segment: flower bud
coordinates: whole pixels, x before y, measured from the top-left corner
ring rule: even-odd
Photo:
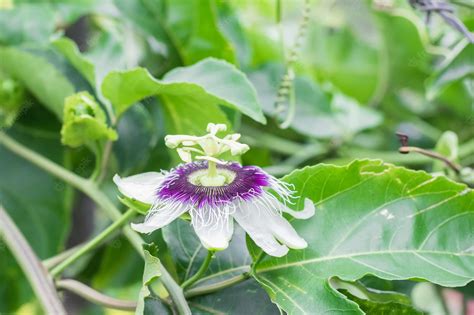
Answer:
[[[105,113],[103,110],[95,100],[94,97],[87,92],[80,92],[66,98],[65,102],[63,120],[63,125],[61,131],[61,140],[63,144],[73,147],[78,147],[82,145],[94,143],[94,141],[109,140],[116,140],[118,136],[115,130],[107,126]]]
[[[227,130],[227,126],[224,124],[219,124],[209,123],[207,127],[207,132],[208,132],[213,135],[220,131],[225,131]]]
[[[13,124],[19,113],[23,102],[25,93],[24,89],[16,80],[8,78],[3,79],[0,75],[0,127],[4,126],[9,127]]]

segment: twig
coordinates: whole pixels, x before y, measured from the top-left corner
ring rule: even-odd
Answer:
[[[91,302],[110,308],[115,309],[129,311],[134,311],[138,304],[134,301],[130,301],[117,299],[106,295],[93,289],[90,287],[78,281],[71,279],[64,279],[56,282],[56,287],[59,289],[66,290],[76,294]]]
[[[134,209],[130,209],[122,215],[119,219],[115,221],[108,227],[99,234],[62,262],[50,271],[52,277],[56,277],[60,275],[64,270],[78,259],[89,252],[94,249],[98,246],[109,236],[115,231],[121,227],[133,217],[136,213]]]
[[[56,315],[67,314],[62,304],[51,279],[44,268],[41,262],[35,254],[20,231],[5,210],[0,205],[0,236],[2,236],[6,244],[16,259],[30,283],[32,288],[41,304],[46,314],[54,314]]]
[[[449,167],[457,173],[459,174],[461,170],[461,166],[458,165],[442,155],[433,151],[426,150],[418,147],[407,146],[403,146],[399,148],[399,152],[403,154],[407,154],[411,152],[416,152],[435,159],[439,160],[443,162]]]
[[[433,151],[427,150],[417,147],[412,146],[408,146],[408,136],[404,134],[400,133],[396,133],[399,138],[402,145],[399,149],[399,152],[403,154],[407,154],[411,152],[415,152],[441,161],[444,162],[444,163],[458,174],[459,174],[462,168],[461,167],[444,156],[438,153]]]

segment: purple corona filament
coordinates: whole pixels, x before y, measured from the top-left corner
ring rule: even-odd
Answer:
[[[216,207],[231,203],[237,199],[247,201],[264,193],[263,187],[270,187],[270,180],[268,175],[259,168],[254,166],[242,166],[237,163],[230,163],[223,165],[217,165],[218,169],[227,171],[236,176],[229,184],[221,186],[205,186],[192,184],[189,177],[196,172],[203,170],[207,170],[208,165],[206,161],[199,161],[181,165],[170,172],[165,178],[157,190],[157,196],[160,201],[175,201],[198,208],[211,207]]]

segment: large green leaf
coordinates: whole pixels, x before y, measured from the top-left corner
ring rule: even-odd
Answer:
[[[63,54],[68,61],[84,76],[91,85],[91,86],[95,86],[95,68],[93,64],[86,58],[82,55],[77,46],[73,41],[67,38],[63,37],[56,40],[52,42],[53,47]]]
[[[310,245],[304,250],[294,250],[282,258],[264,258],[257,268],[256,278],[265,288],[275,302],[290,314],[323,313],[331,311],[361,313],[360,308],[329,286],[328,279],[335,276],[348,281],[354,281],[368,274],[390,280],[423,279],[445,286],[462,286],[474,279],[474,192],[464,185],[453,182],[445,177],[433,177],[422,171],[414,171],[373,160],[354,161],[348,166],[319,165],[295,171],[283,179],[294,185],[299,194],[314,201],[317,208],[315,216],[308,220],[296,220],[292,222],[294,226]],[[253,245],[249,248],[254,252],[258,249]],[[302,198],[296,206],[301,206]]]
[[[107,75],[102,85],[102,94],[109,99],[119,114],[126,110],[129,106],[138,101],[149,96],[158,95],[174,103],[191,104],[197,106],[203,106],[203,113],[208,106],[224,105],[238,110],[257,121],[264,123],[265,119],[257,99],[256,91],[245,75],[232,65],[224,61],[212,58],[208,58],[189,67],[177,68],[165,75],[162,81],[152,77],[146,69],[140,68],[127,71],[112,72]]]
[[[118,141],[114,143],[113,149],[119,164],[119,174],[131,174],[131,170],[142,170],[144,165],[147,163],[150,153],[157,140],[154,122],[149,113],[142,104],[137,104],[124,114],[118,123],[117,130],[119,137]]]
[[[362,102],[367,102],[371,97],[375,90],[377,83],[377,76],[379,60],[376,50],[357,38],[357,37],[348,25],[335,30],[333,28],[315,24],[310,28],[304,58],[314,67],[316,75],[320,78],[331,82],[345,93],[356,98]]]
[[[380,30],[380,35],[382,38],[382,53],[383,59],[381,62],[381,76],[379,79],[379,93],[398,92],[403,88],[409,88],[424,91],[424,82],[428,76],[430,65],[433,55],[429,45],[429,40],[421,21],[412,11],[401,8],[390,8],[388,9],[377,9],[373,11]]]
[[[239,315],[244,314],[275,315],[280,314],[278,307],[271,302],[268,296],[263,289],[260,288],[257,282],[253,279],[248,279],[243,282],[217,292],[193,298],[188,301],[193,314],[206,315],[218,314]]]
[[[167,56],[174,64],[192,64],[207,57],[214,57],[234,62],[235,58],[233,48],[221,32],[217,23],[217,15],[214,0],[186,0],[158,1],[143,0],[139,1],[114,1],[121,12],[147,34],[152,36],[161,43],[166,45],[169,51]]]
[[[194,313],[199,314],[246,314],[250,313],[267,314],[274,314],[278,312],[277,307],[273,305],[262,289],[258,287],[252,278],[239,284],[211,294],[193,297],[189,301]],[[197,271],[208,253],[200,242],[189,222],[182,220],[177,220],[163,229],[163,235],[169,247],[173,249],[172,254],[177,266],[178,275],[181,281],[187,279]],[[247,253],[246,247],[245,234],[240,227],[235,226],[235,232],[229,247],[225,250],[216,253],[206,274],[194,285],[193,289],[219,283],[249,271],[250,269],[251,258]],[[251,295],[252,299],[247,298]]]
[[[389,302],[381,302],[373,301],[357,297],[353,295],[345,290],[340,291],[354,302],[356,302],[365,314],[400,314],[415,315],[419,315],[423,314],[421,311],[417,310],[411,306],[391,301]]]
[[[191,64],[208,57],[214,57],[226,60],[230,62],[235,62],[235,58],[234,49],[220,31],[217,22],[217,15],[214,0],[173,0],[168,2],[169,7],[168,14],[168,25],[175,33],[176,38],[180,43],[182,53],[185,64]]]
[[[207,251],[201,244],[189,222],[182,220],[177,220],[163,229],[163,236],[169,247],[173,249],[172,255],[177,265],[177,270],[181,281],[183,281],[191,276],[197,271],[207,255]],[[225,251],[221,251],[216,253],[207,272],[204,277],[197,282],[195,286],[205,285],[222,281],[229,278],[249,271],[249,267],[251,259],[246,250],[245,235],[237,225],[236,230],[229,246]]]

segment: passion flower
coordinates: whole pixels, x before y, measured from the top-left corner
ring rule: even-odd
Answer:
[[[203,246],[210,250],[221,250],[226,249],[232,236],[234,220],[246,231],[250,238],[269,255],[281,257],[288,252],[288,248],[301,249],[307,246],[306,241],[300,237],[288,221],[281,214],[287,213],[298,219],[310,218],[315,212],[314,204],[307,198],[303,211],[294,211],[285,205],[291,203],[296,192],[291,189],[291,185],[277,179],[255,166],[243,166],[235,162],[226,162],[216,159],[221,154],[230,150],[232,155],[238,155],[248,150],[248,146],[237,142],[239,134],[229,135],[222,139],[217,137],[215,133],[225,130],[225,125],[208,124],[209,134],[202,137],[186,136],[168,136],[165,141],[169,147],[177,148],[185,163],[169,171],[145,173],[124,178],[115,175],[114,180],[123,195],[151,205],[150,210],[142,224],[132,224],[132,228],[141,233],[149,233],[161,228],[187,212],[191,217],[191,223]],[[192,161],[192,153],[202,154],[194,158],[199,161]],[[202,149],[193,148],[198,144]]]

